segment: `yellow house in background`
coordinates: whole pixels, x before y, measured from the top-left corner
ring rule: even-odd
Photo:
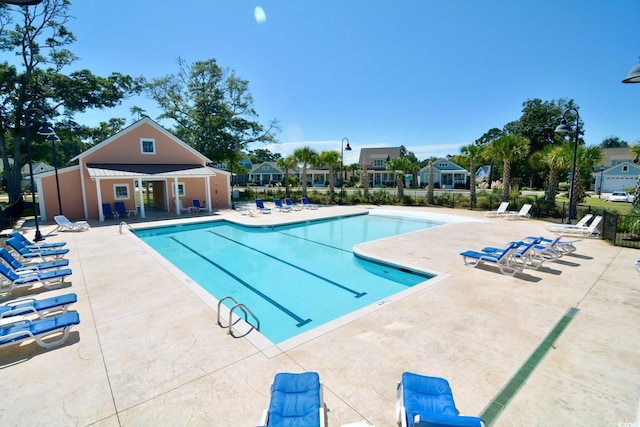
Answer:
[[[228,172],[207,166],[212,161],[149,118],[145,117],[113,136],[75,157],[70,161],[77,161],[79,165],[58,169],[61,213],[73,220],[94,218],[104,221],[102,204],[110,204],[113,209],[114,202],[123,202],[127,210],[134,211],[143,218],[149,209],[173,212],[178,216],[197,199],[210,211],[217,208],[227,208],[231,206],[230,189],[230,176]],[[35,178],[39,197],[39,205],[42,220],[49,220],[59,213],[55,171],[40,174]]]

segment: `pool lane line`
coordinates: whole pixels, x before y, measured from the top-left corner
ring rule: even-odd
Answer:
[[[304,319],[294,313],[279,303],[252,286],[231,272],[192,248],[181,242],[173,236],[169,237],[183,247],[222,271],[259,296],[298,322],[296,326],[300,327],[310,323],[313,319]]]
[[[331,284],[347,292],[354,294],[357,299],[368,294],[365,292],[358,292],[352,289],[341,284],[319,275],[311,271],[298,266],[294,264],[278,258],[270,254],[252,247],[223,235],[210,230],[208,232],[251,250],[294,268],[319,279],[323,281]]]
[[[485,408],[479,416],[484,419],[487,427],[491,426],[516,394],[526,382],[528,378],[557,340],[562,332],[576,316],[579,312],[579,308],[571,307],[567,311],[545,338],[538,346],[532,354],[517,372]]]

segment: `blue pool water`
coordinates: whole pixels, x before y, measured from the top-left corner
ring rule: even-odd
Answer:
[[[219,300],[229,295],[250,309],[259,320],[261,333],[276,344],[361,308],[369,305],[431,278],[429,274],[408,271],[360,259],[354,255],[352,248],[360,243],[431,227],[442,223],[408,218],[398,218],[370,215],[360,215],[335,219],[272,227],[247,227],[223,221],[137,230],[136,235]],[[234,305],[228,299],[224,305]]]

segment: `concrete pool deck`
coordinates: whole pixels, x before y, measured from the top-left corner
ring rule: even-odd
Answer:
[[[467,217],[475,222],[459,222],[361,245],[360,249],[366,256],[378,256],[395,264],[435,272],[439,276],[408,296],[380,302],[379,307],[343,325],[282,349],[268,344],[253,332],[246,338],[234,339],[216,324],[215,306],[195,285],[113,222],[94,226],[87,232],[50,234],[46,241],[68,241],[70,265],[74,272],[64,288],[50,292],[38,287],[15,291],[12,297],[31,296],[38,298],[70,292],[79,294],[74,308],[82,319],[63,346],[46,351],[33,343],[0,349],[0,382],[5,388],[0,404],[0,425],[113,426],[199,425],[237,427],[258,425],[263,410],[269,405],[269,387],[276,372],[318,371],[323,382],[328,424],[333,427],[362,421],[377,426],[395,426],[395,387],[403,371],[448,378],[459,410],[466,415],[490,414],[495,426],[629,425],[636,422],[640,387],[640,276],[632,266],[640,254],[638,250],[616,247],[596,238],[577,242],[578,252],[512,278],[501,275],[495,268],[465,268],[459,252],[503,244],[530,235],[550,235],[539,220],[513,221],[485,217],[481,212],[435,208],[408,208],[412,211]],[[257,225],[320,218],[362,211],[363,207],[338,206],[250,217],[235,211],[220,211],[211,217]],[[520,388],[505,396],[503,392],[545,341],[549,351],[537,359]],[[578,310],[554,342],[546,341],[549,334],[573,307]],[[166,222],[201,221],[209,217],[201,215]],[[134,227],[146,225],[135,217],[129,223]],[[48,224],[41,226],[44,235],[55,228]]]

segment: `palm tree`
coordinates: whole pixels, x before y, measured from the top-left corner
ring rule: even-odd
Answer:
[[[500,137],[489,144],[486,148],[485,154],[494,160],[503,162],[503,189],[502,202],[509,202],[510,187],[510,182],[511,164],[517,160],[525,158],[529,152],[530,143],[528,139],[520,135],[514,134],[510,134]]]
[[[428,188],[427,195],[427,200],[428,204],[433,205],[435,204],[434,191],[434,168],[433,164],[434,160],[432,158],[429,162]]]
[[[302,196],[307,198],[307,168],[314,163],[314,160],[317,154],[310,146],[305,146],[294,150],[293,157],[297,163],[302,165],[302,175],[301,179],[302,189]]]
[[[393,171],[396,180],[398,200],[402,201],[404,194],[404,179],[406,172],[411,168],[410,162],[406,158],[398,157],[390,160],[386,165],[387,170]]]
[[[289,171],[295,169],[297,165],[296,159],[291,155],[285,158],[281,158],[277,160],[277,166],[284,170],[285,180],[285,191],[286,197],[290,197],[290,188],[289,175]]]
[[[640,175],[636,182],[636,188],[635,186],[633,205],[633,209],[637,209],[640,208]],[[630,147],[630,154],[634,157],[636,161],[640,159],[640,140],[637,140],[634,145]]]
[[[335,183],[335,170],[341,171],[342,161],[340,153],[336,151],[325,151],[316,156],[316,160],[315,164],[320,167],[327,167],[329,171],[330,197],[331,201],[334,201],[335,193],[334,195]]]
[[[560,171],[569,169],[571,160],[571,154],[567,158],[566,151],[566,145],[547,144],[539,151],[533,154],[531,158],[532,166],[536,169],[549,168],[549,174],[547,180],[546,199],[548,208],[555,206],[555,198],[557,194],[558,186],[558,175]]]
[[[476,168],[478,163],[481,162],[484,157],[484,149],[476,144],[470,144],[461,148],[461,152],[466,158],[469,164],[470,178],[470,204],[472,209],[475,207],[477,199],[476,196]]]

